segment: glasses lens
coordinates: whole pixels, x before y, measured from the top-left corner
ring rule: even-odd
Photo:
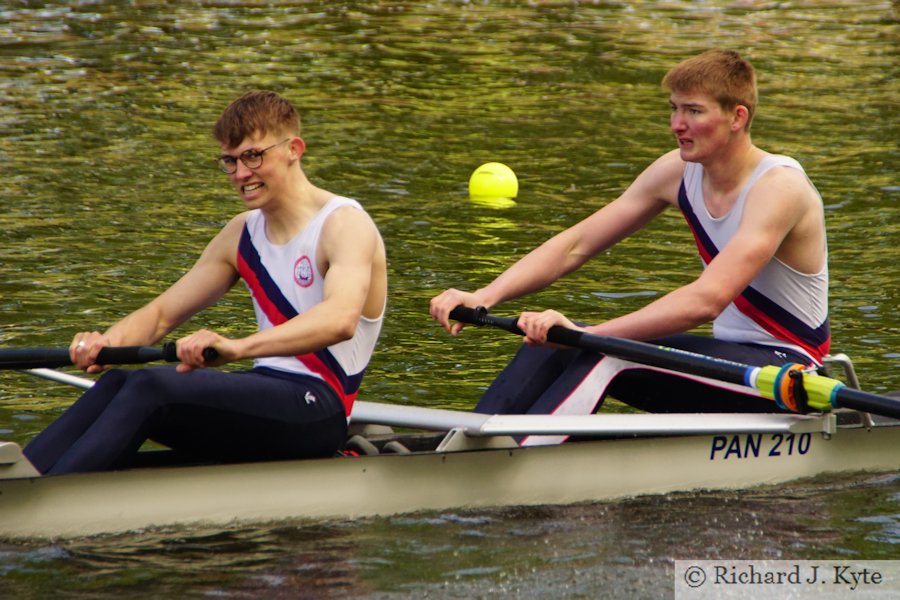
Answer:
[[[220,170],[227,174],[233,174],[236,170],[236,161],[233,157],[225,156],[217,159],[217,163]]]
[[[254,169],[259,167],[262,163],[262,153],[254,150],[248,150],[241,154],[241,160],[247,168]]]

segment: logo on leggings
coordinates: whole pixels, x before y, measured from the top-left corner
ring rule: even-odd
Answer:
[[[306,391],[304,398],[304,399],[308,405],[309,404],[316,402],[317,398],[310,391]]]
[[[295,282],[300,286],[305,288],[311,286],[314,280],[314,275],[312,265],[309,257],[304,255],[295,262],[293,271]]]

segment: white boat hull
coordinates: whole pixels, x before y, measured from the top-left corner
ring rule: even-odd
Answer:
[[[184,524],[217,526],[299,519],[345,519],[413,512],[518,505],[567,504],[700,489],[729,489],[779,483],[826,473],[867,471],[884,472],[900,470],[900,426],[842,428],[833,435],[820,432],[738,433],[635,437],[576,442],[555,446],[488,448],[497,438],[469,438],[485,446],[481,449],[216,466],[168,467],[59,476],[7,478],[0,466],[0,538],[48,537],[62,538]]]

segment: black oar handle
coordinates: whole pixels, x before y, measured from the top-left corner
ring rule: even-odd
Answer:
[[[165,342],[160,348],[141,346],[117,347],[103,347],[98,354],[97,364],[105,365],[118,364],[136,364],[157,361],[178,362],[177,347],[174,341]],[[203,350],[203,357],[206,362],[211,362],[217,359],[219,355],[215,348],[208,347]]]
[[[0,369],[14,369],[55,368],[72,365],[68,348],[39,348],[7,349],[0,349]],[[96,364],[107,365],[137,364],[157,361],[178,362],[175,342],[166,342],[160,347],[137,346],[115,347],[105,347],[100,350]],[[211,362],[218,358],[218,352],[212,348],[206,348],[203,353],[204,361]]]
[[[133,364],[151,362],[160,360],[164,360],[169,362],[177,360],[174,343],[168,342],[159,348],[142,346],[105,347],[100,350],[95,363],[102,365]]]
[[[490,315],[485,307],[481,306],[474,309],[460,305],[451,310],[449,317],[455,320],[481,326],[487,325],[497,327],[518,335],[526,335],[518,326],[516,318]],[[577,331],[562,327],[554,326],[548,332],[548,341],[576,347],[581,347],[584,332]]]

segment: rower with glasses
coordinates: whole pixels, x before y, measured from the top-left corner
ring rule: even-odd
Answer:
[[[73,363],[90,374],[104,372],[95,385],[25,448],[26,456],[42,474],[106,470],[130,466],[145,440],[154,440],[191,459],[222,461],[271,460],[330,456],[342,448],[347,436],[348,418],[381,329],[385,311],[387,288],[386,248],[374,222],[358,202],[317,187],[307,177],[300,162],[306,150],[297,111],[288,100],[272,92],[248,92],[229,104],[212,130],[222,149],[216,164],[227,176],[245,207],[210,242],[190,270],[162,294],[102,332],[90,329],[76,334],[69,348]],[[96,360],[103,346],[153,345],[197,313],[215,303],[241,279],[249,290],[257,319],[257,330],[243,337],[231,337],[203,328],[177,339],[178,366],[110,371]],[[247,359],[254,360],[249,370],[223,370],[212,368]]]

